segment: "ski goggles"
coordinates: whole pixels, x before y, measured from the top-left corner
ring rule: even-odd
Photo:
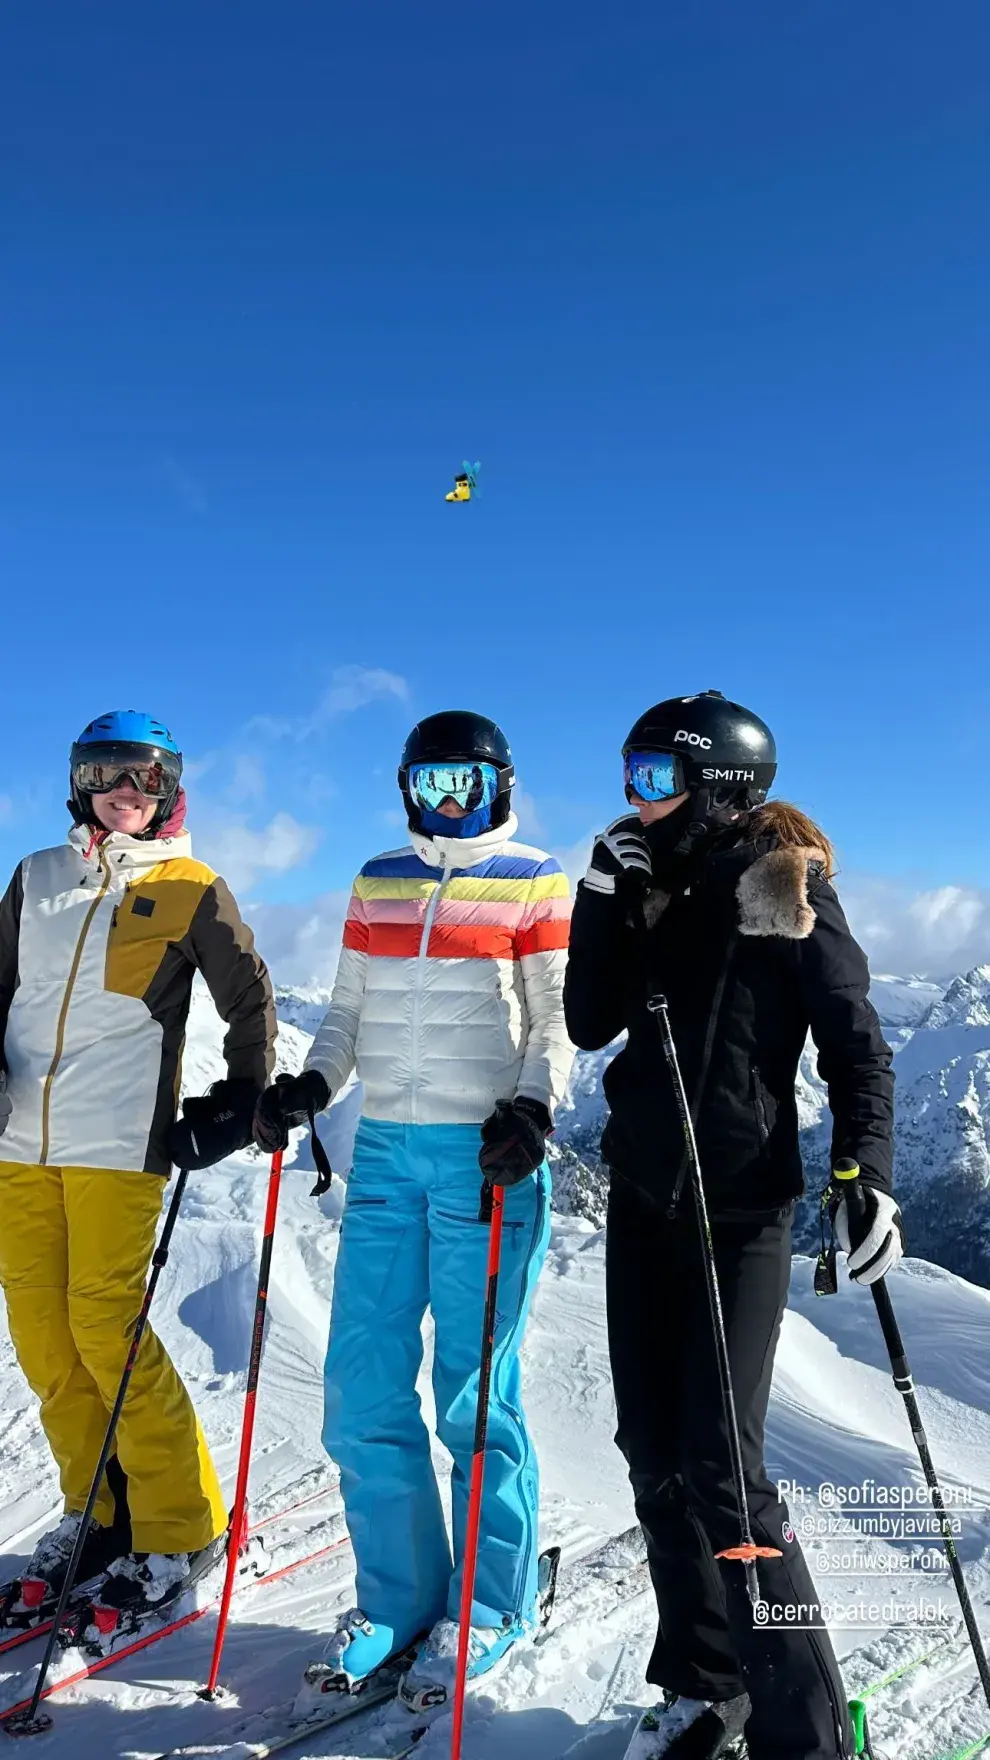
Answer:
[[[684,791],[683,770],[679,759],[673,753],[659,752],[631,751],[624,755],[624,777],[626,790],[644,801],[653,802],[671,799]]]
[[[85,748],[86,755],[76,757],[71,767],[72,780],[79,793],[88,795],[108,793],[123,780],[129,780],[140,794],[152,799],[165,800],[178,786],[181,776],[181,760],[177,755],[158,751],[151,757],[148,747],[129,748],[120,744],[104,747],[94,746]]]
[[[443,763],[426,762],[411,764],[407,772],[407,786],[409,793],[418,806],[434,812],[447,800],[451,799],[468,813],[494,803],[499,790],[499,771],[496,765],[486,762],[454,762]]]

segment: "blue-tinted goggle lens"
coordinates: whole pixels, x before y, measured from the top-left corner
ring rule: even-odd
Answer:
[[[626,787],[642,800],[653,802],[672,798],[683,791],[683,783],[679,773],[681,767],[672,753],[631,752],[626,754],[624,762],[624,774]]]
[[[446,763],[420,763],[409,766],[407,781],[410,794],[419,807],[435,811],[449,798],[469,813],[493,803],[498,792],[499,774],[497,767],[489,763],[450,762]]]

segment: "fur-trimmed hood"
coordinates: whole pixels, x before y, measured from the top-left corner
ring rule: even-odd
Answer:
[[[820,881],[830,875],[830,850],[813,844],[795,844],[792,823],[795,811],[785,803],[770,801],[752,813],[746,829],[746,838],[759,846],[776,842],[748,866],[738,881],[736,893],[740,914],[739,933],[753,937],[779,936],[791,940],[808,939],[817,920],[809,899],[809,880]],[[802,816],[802,830],[814,832],[816,828]]]
[[[801,814],[795,827],[795,809],[772,800],[738,822],[738,828],[727,829],[718,843],[702,859],[707,874],[718,872],[720,889],[733,893],[738,910],[737,931],[747,937],[780,937],[790,940],[805,940],[812,934],[816,920],[808,889],[831,877],[833,862],[831,847],[794,841],[796,828],[813,834],[817,828]],[[653,929],[671,904],[671,893],[655,885],[646,896],[643,907],[647,927]]]
[[[816,919],[808,894],[809,877],[813,871],[818,879],[823,875],[824,853],[816,848],[789,846],[772,850],[759,857],[741,876],[736,889],[740,913],[739,932],[748,936],[780,936],[790,939],[806,939],[812,932]]]

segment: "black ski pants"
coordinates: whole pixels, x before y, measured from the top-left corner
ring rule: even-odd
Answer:
[[[742,1564],[713,1556],[740,1543],[740,1530],[704,1271],[700,1231],[687,1193],[684,1216],[672,1221],[622,1177],[612,1174],[607,1231],[607,1295],[609,1344],[618,1416],[617,1443],[627,1461],[658,1605],[659,1632],[647,1672],[648,1680],[683,1696],[715,1701],[747,1691],[753,1705],[746,1732],[750,1760],[844,1760],[854,1749],[841,1677],[821,1616],[816,1590],[781,1497],[764,1469],[764,1432],[774,1357],[787,1295],[790,1263],[790,1216],[775,1222],[712,1220],[714,1248],[737,1411],[750,1520],[755,1544],[779,1549],[781,1557],[757,1562],[761,1592],[777,1614],[765,1628],[755,1622]]]

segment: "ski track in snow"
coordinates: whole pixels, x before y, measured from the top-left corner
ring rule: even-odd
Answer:
[[[537,1291],[525,1347],[527,1406],[543,1466],[542,1538],[562,1543],[561,1617],[542,1651],[522,1645],[469,1697],[464,1760],[622,1760],[639,1710],[653,1698],[643,1674],[655,1632],[655,1610],[641,1565],[635,1592],[616,1609],[608,1572],[567,1603],[567,1565],[635,1520],[623,1462],[615,1449],[604,1315],[603,1234],[581,1218],[556,1218],[546,1270]],[[921,1476],[868,1293],[845,1285],[828,1301],[813,1297],[811,1260],[797,1259],[777,1363],[768,1434],[770,1472],[808,1488],[806,1500],[790,1498],[794,1526],[831,1517],[840,1531],[830,1539],[803,1535],[821,1593],[840,1604],[897,1597],[910,1607],[939,1597],[957,1625],[957,1607],[948,1574],[870,1581],[862,1571],[840,1577],[825,1571],[828,1550],[860,1548],[891,1567],[906,1547],[863,1536],[855,1515],[820,1506],[814,1489],[821,1481],[921,1487]],[[52,1701],[55,1729],[32,1743],[32,1753],[84,1760],[152,1760],[173,1744],[221,1741],[250,1714],[265,1728],[265,1712],[294,1698],[301,1670],[353,1593],[349,1548],[283,1582],[259,1587],[235,1603],[221,1674],[232,1696],[210,1707],[195,1697],[208,1672],[214,1629],[213,1615]],[[234,1480],[268,1164],[251,1150],[210,1172],[193,1175],[152,1321],[186,1378],[228,1489]],[[287,1160],[269,1295],[269,1321],[258,1408],[251,1500],[255,1516],[276,1508],[290,1486],[301,1496],[336,1477],[321,1448],[322,1370],[342,1193],[312,1201],[309,1147],[298,1141]],[[990,1292],[915,1260],[891,1284],[937,1466],[950,1492],[972,1487],[977,1509],[965,1515],[959,1545],[984,1632],[990,1632]],[[990,1729],[990,1719],[968,1651],[957,1646],[946,1661],[917,1670],[870,1702],[874,1741],[893,1760],[934,1760]],[[57,1479],[37,1422],[37,1408],[16,1367],[0,1297],[0,1577],[15,1573],[59,1508]],[[834,1619],[833,1634],[851,1692],[938,1641],[938,1630],[867,1631]],[[382,1760],[412,1724],[404,1710],[392,1707],[298,1742],[291,1760]],[[219,1032],[200,1006],[194,1017],[186,1081],[197,1092],[218,1074]],[[352,1089],[322,1127],[336,1165],[346,1167],[356,1111]],[[0,1705],[20,1696],[37,1644],[0,1659]],[[325,1502],[297,1512],[299,1537],[339,1522],[340,1502],[332,1489]],[[440,1717],[416,1750],[422,1760],[439,1760],[449,1752],[449,1721]],[[299,1027],[283,1027],[279,1062],[297,1068],[309,1036]],[[425,1418],[431,1422],[429,1322],[422,1391]],[[437,1445],[437,1466],[446,1481],[449,1464]],[[248,1760],[249,1746],[230,1749],[235,1760]]]

